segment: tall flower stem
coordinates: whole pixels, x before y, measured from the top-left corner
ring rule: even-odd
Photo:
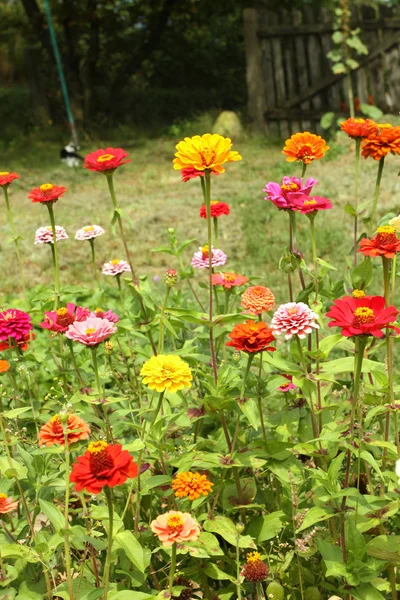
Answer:
[[[217,249],[218,247],[219,242],[218,227],[218,219],[217,217],[213,217],[214,234],[215,246]]]
[[[121,274],[117,274],[116,277],[119,293],[120,297],[121,307],[122,311],[125,311],[125,303],[124,299],[123,290],[121,282]]]
[[[301,177],[302,178],[305,176],[307,168],[307,164],[303,162],[302,166],[302,170]]]
[[[319,431],[315,413],[314,405],[312,395],[310,391],[309,400],[311,414],[313,430],[313,434],[315,438],[319,438]],[[308,380],[308,370],[301,343],[300,339],[296,334],[296,341],[300,357],[300,361],[303,368],[304,376]]]
[[[76,358],[72,340],[68,338],[66,338],[70,353],[73,365],[79,380],[82,385],[85,383],[83,379],[80,371],[76,361]]]
[[[176,567],[176,562],[177,546],[176,542],[174,542],[171,549],[172,550],[171,557],[171,562],[169,576],[169,597],[172,598],[172,592]]]
[[[164,342],[164,324],[163,322],[165,311],[170,293],[171,289],[169,286],[167,286],[165,295],[162,307],[161,306],[160,321],[159,335],[158,346],[158,352],[159,354],[163,352]]]
[[[101,285],[99,276],[97,268],[95,256],[95,252],[94,239],[92,238],[93,239],[89,239],[89,241],[91,248],[91,252],[92,264],[95,278],[98,286],[101,291]]]
[[[114,216],[117,220],[124,249],[126,258],[131,270],[132,282],[135,287],[139,288],[139,282],[133,268],[133,264],[127,243],[119,208],[117,202],[114,186],[113,177],[112,173],[106,176],[110,194],[113,203],[114,211]],[[147,334],[154,354],[157,354],[155,343],[153,339],[151,331],[148,331]],[[138,295],[142,312],[145,318],[147,317],[147,311],[140,293]]]
[[[239,544],[240,536],[237,532],[236,545],[236,582],[237,596],[237,600],[241,600],[242,597],[241,592],[240,573],[241,575],[240,554]]]
[[[111,562],[111,558],[113,538],[113,502],[110,488],[107,486],[103,487],[105,495],[108,509],[109,520],[108,533],[108,542],[106,559],[103,577],[103,582],[104,591],[103,600],[107,600],[108,595],[109,581]]]
[[[29,306],[27,298],[24,273],[19,248],[19,239],[16,233],[12,215],[8,192],[8,186],[7,185],[3,186],[2,185],[7,211],[8,220],[10,225],[15,245],[20,277],[20,281],[23,291],[26,306]]]
[[[357,266],[357,251],[358,229],[358,199],[359,177],[360,148],[361,142],[361,138],[355,138],[355,177],[354,200],[354,208],[355,212],[354,219],[354,229],[353,246],[354,244],[353,253],[353,260],[354,266]]]
[[[108,442],[113,441],[113,436],[111,426],[108,417],[107,410],[103,402],[104,402],[103,391],[99,376],[97,356],[97,346],[91,347],[91,351],[93,367],[95,374],[96,384],[99,397],[106,423],[106,428],[107,440]]]
[[[55,304],[58,309],[60,302],[60,285],[59,272],[58,253],[56,236],[55,217],[54,219],[53,203],[49,201],[46,205],[48,209],[51,225],[53,237],[53,242],[52,246],[54,266],[55,285],[56,299]]]
[[[316,213],[309,215],[311,234],[312,250],[314,270],[315,305],[318,306],[319,282],[319,273],[317,255],[315,231],[315,219]],[[317,353],[316,364],[316,374],[319,375],[320,371],[319,346],[319,332],[317,328],[315,331],[315,345]],[[321,411],[321,383],[319,379],[317,379],[317,410]],[[322,414],[320,411],[319,416],[319,431],[322,431]]]
[[[143,440],[144,444],[153,427],[157,419],[159,413],[161,409],[164,395],[165,391],[164,391],[160,393],[160,394],[158,402],[155,413],[150,425],[148,432],[146,434],[146,422],[144,423],[143,430]]]
[[[66,424],[64,424],[64,435],[65,457],[66,480],[65,501],[64,517],[65,521],[64,530],[65,528],[64,537],[65,563],[68,591],[70,600],[74,600],[74,596],[72,583],[71,564],[70,546],[69,539],[69,504],[70,482],[69,478],[70,476],[70,452],[67,428]]]
[[[377,207],[379,195],[381,181],[384,165],[385,157],[383,156],[379,162],[376,182],[372,208],[369,223],[369,234],[371,235],[374,229],[376,214]]]

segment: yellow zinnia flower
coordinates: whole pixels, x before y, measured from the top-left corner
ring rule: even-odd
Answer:
[[[192,374],[188,364],[178,356],[174,355],[164,355],[160,354],[156,356],[152,356],[149,360],[144,363],[140,373],[143,377],[143,383],[150,389],[160,392],[168,391],[175,392],[186,387],[191,387]]]
[[[223,165],[228,162],[238,161],[242,159],[238,152],[231,151],[232,143],[231,138],[225,138],[218,134],[205,134],[202,136],[197,135],[190,138],[187,137],[176,145],[177,150],[173,164],[173,169],[178,170],[191,168],[197,171],[203,172],[208,170],[218,174],[225,171]]]

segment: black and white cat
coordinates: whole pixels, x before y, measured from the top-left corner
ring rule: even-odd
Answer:
[[[60,150],[60,158],[63,163],[70,167],[76,167],[80,166],[81,161],[84,161],[83,157],[78,154],[80,147],[73,144],[71,141],[70,143]]]

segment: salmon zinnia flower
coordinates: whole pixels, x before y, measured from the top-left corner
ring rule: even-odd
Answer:
[[[200,532],[199,526],[189,513],[183,513],[179,511],[168,511],[151,522],[150,527],[152,531],[159,539],[165,547],[169,547],[176,543],[182,543],[188,541],[195,541],[199,538]]]
[[[324,139],[320,136],[306,132],[293,134],[289,139],[286,140],[282,153],[286,155],[286,159],[288,162],[301,161],[307,165],[313,161],[324,157],[329,148]]]
[[[75,490],[80,493],[83,489],[92,494],[97,494],[106,486],[110,488],[124,484],[128,478],[135,478],[138,474],[138,466],[133,460],[133,458],[127,450],[122,450],[122,446],[118,444],[108,444],[103,440],[95,442],[91,442],[83,456],[78,457],[76,462],[73,465],[70,477],[70,481],[75,483]]]
[[[361,145],[362,155],[365,158],[371,157],[375,160],[380,160],[388,154],[390,153],[395,154],[400,154],[400,126],[383,128],[380,127],[379,132],[371,135],[363,140]]]
[[[360,241],[360,245],[359,252],[363,253],[366,256],[374,257],[381,256],[391,259],[395,257],[398,252],[400,252],[400,239],[397,238],[395,228],[389,225],[383,225],[385,226],[378,227],[376,236],[370,239],[364,238]]]
[[[40,203],[45,204],[51,202],[55,202],[67,191],[65,187],[61,186],[54,185],[50,183],[46,183],[34,189],[29,193],[28,198],[31,199],[33,203]]]
[[[15,179],[19,179],[20,177],[17,173],[13,172],[14,173],[6,172],[0,172],[0,187],[8,187]]]
[[[143,382],[149,389],[153,389],[158,392],[162,392],[166,391],[175,392],[186,387],[191,387],[192,375],[188,364],[178,356],[174,355],[160,355],[153,356],[143,364],[140,374],[143,378]]]
[[[246,310],[255,315],[259,315],[272,309],[275,302],[275,298],[269,287],[259,286],[249,286],[241,296],[241,304]]]
[[[342,336],[348,337],[362,335],[370,335],[379,338],[384,336],[382,329],[389,327],[398,331],[398,329],[390,324],[395,321],[399,312],[394,306],[385,307],[385,299],[380,296],[367,296],[360,298],[355,298],[347,296],[335,300],[333,305],[326,316],[334,319],[328,323],[328,327],[340,327]]]
[[[248,320],[246,323],[238,324],[234,327],[229,335],[232,340],[225,344],[236,349],[234,350],[246,352],[250,354],[266,351],[275,352],[275,347],[268,345],[275,340],[272,329],[267,326],[264,322]]]
[[[217,134],[205,134],[202,136],[197,135],[190,138],[186,137],[183,141],[177,143],[175,157],[173,161],[173,168],[176,170],[182,170],[191,167],[194,171],[203,172],[207,171],[219,174],[225,171],[223,165],[228,162],[238,161],[242,159],[238,152],[231,150],[232,142],[230,138],[225,138]],[[195,176],[193,172],[192,177]]]
[[[216,218],[220,217],[222,215],[230,215],[230,209],[228,204],[217,200],[213,200],[210,204],[210,213],[211,217]],[[206,210],[206,206],[204,203],[200,208],[200,217],[206,219],[207,217]]]
[[[227,272],[223,273],[218,273],[212,274],[212,285],[222,285],[225,289],[229,289],[233,287],[244,285],[248,282],[248,278],[239,274],[231,272]]]
[[[355,118],[350,118],[340,124],[341,129],[351,138],[364,138],[376,133],[378,130],[378,126],[375,121],[369,119]]]
[[[174,491],[176,497],[180,498],[187,497],[192,501],[199,498],[202,496],[208,496],[210,492],[212,492],[213,483],[209,481],[206,475],[195,472],[183,472],[177,474],[172,483],[171,486]]]
[[[128,157],[128,153],[121,148],[116,148],[108,147],[105,149],[99,149],[86,155],[84,162],[83,167],[91,171],[96,171],[108,175],[114,172],[119,167],[131,161],[130,159],[124,160]]]
[[[90,428],[86,422],[78,416],[74,414],[69,414],[66,418],[66,422],[63,424],[61,417],[58,415],[53,416],[48,422],[41,427],[39,434],[39,446],[45,445],[50,446],[58,444],[61,445],[65,445],[65,433],[69,444],[75,443],[80,440],[85,440],[89,438]]]
[[[261,559],[260,553],[256,552],[252,552],[247,555],[247,560],[241,571],[242,576],[249,581],[254,583],[261,582],[268,578],[269,570],[267,566]]]
[[[5,514],[13,511],[17,509],[18,505],[18,501],[13,501],[12,497],[7,497],[7,495],[3,493],[0,493],[0,514]]]

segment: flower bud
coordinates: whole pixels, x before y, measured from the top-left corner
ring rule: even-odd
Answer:
[[[105,350],[106,354],[111,354],[113,350],[114,346],[114,343],[110,340],[106,340],[105,343]]]
[[[178,280],[178,276],[176,270],[174,269],[170,269],[165,273],[164,278],[164,282],[167,287],[171,287],[175,286]]]
[[[238,533],[238,534],[242,534],[245,528],[244,524],[240,522],[239,521],[236,525],[236,529]]]

